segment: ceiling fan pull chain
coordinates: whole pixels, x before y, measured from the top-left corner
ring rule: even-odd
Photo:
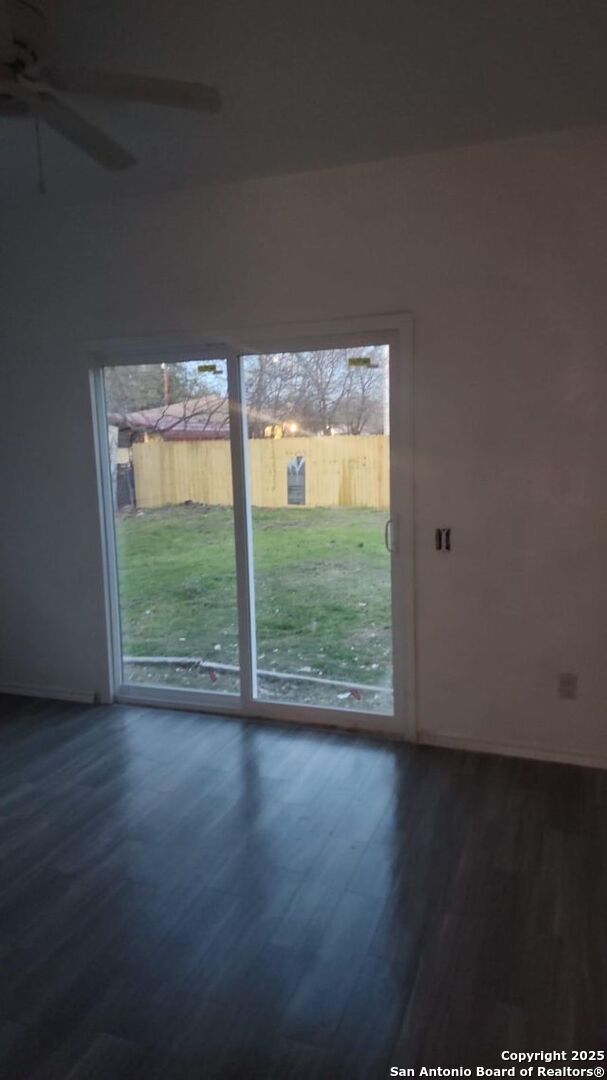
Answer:
[[[39,121],[38,116],[34,116],[35,132],[35,136],[37,157],[38,179],[38,187],[40,194],[46,194],[46,187],[43,164],[42,150]]]

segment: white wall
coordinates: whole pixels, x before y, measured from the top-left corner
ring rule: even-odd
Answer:
[[[423,734],[607,760],[606,574],[604,477],[607,471],[605,384],[607,336],[607,133],[599,130],[502,143],[420,157],[166,195],[159,198],[56,210],[41,203],[32,216],[8,223],[7,277],[1,376],[0,487],[4,524],[0,538],[1,597],[0,684],[85,694],[106,691],[108,680],[95,474],[86,363],[79,342],[92,338],[199,333],[206,326],[264,323],[407,310],[416,318],[416,365],[419,725]],[[579,672],[580,699],[567,703],[557,698],[557,672]],[[453,527],[452,556],[436,556],[432,541],[436,524]]]

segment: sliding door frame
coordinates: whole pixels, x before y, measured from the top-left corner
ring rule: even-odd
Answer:
[[[224,694],[150,684],[128,684],[123,681],[122,633],[120,607],[120,594],[112,481],[107,438],[107,414],[103,370],[108,367],[144,364],[177,363],[195,357],[202,362],[214,360],[227,362],[229,372],[229,347],[221,342],[214,345],[160,344],[156,341],[145,346],[139,342],[130,342],[95,345],[93,354],[95,363],[91,373],[100,510],[102,522],[102,543],[104,562],[104,591],[110,674],[110,700],[125,703],[202,710],[208,712],[237,714],[243,710],[243,694]],[[240,588],[237,575],[237,599],[239,615],[239,634],[241,630]],[[239,647],[240,684],[242,692],[242,638]],[[233,447],[232,431],[236,421],[230,410],[230,439]],[[236,509],[234,505],[234,523],[236,519]]]
[[[413,338],[411,316],[395,314],[295,325],[276,325],[202,334],[196,342],[171,338],[90,343],[88,358],[93,361],[92,380],[105,570],[105,600],[113,699],[122,702],[189,709],[215,713],[239,714],[254,718],[322,725],[380,733],[415,741],[416,735],[415,712],[416,692],[415,620]],[[391,561],[394,715],[259,700],[256,696],[256,664],[254,582],[247,443],[241,357],[245,355],[370,346],[378,343],[390,347],[390,516],[394,526]],[[103,367],[144,363],[177,362],[191,358],[227,361],[239,631],[240,695],[212,693],[196,690],[126,684],[122,682],[121,633],[114,519],[103,381]]]

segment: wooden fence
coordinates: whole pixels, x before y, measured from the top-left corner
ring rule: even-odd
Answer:
[[[389,454],[387,436],[367,436],[298,437],[277,439],[254,439],[249,441],[249,460],[253,506],[279,508],[289,506],[287,486],[288,465],[294,458],[303,457],[305,462],[305,505],[309,507],[363,507],[387,509],[389,505]],[[199,441],[156,441],[133,445],[134,478],[137,505],[142,508],[153,508],[192,501],[209,505],[232,505],[230,445],[227,440]]]

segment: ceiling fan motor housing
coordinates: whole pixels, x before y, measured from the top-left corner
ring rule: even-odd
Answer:
[[[44,52],[47,42],[47,20],[45,14],[37,5],[26,0],[10,0],[9,7],[15,52],[14,58],[19,64],[22,70],[26,69],[37,63],[39,58]]]

